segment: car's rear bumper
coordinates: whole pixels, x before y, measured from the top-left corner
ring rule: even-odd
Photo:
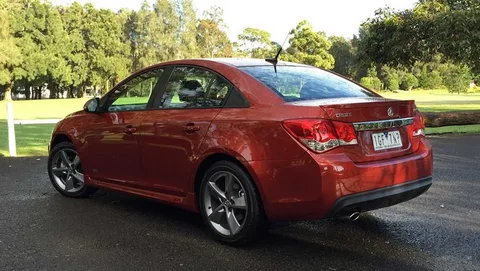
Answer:
[[[433,174],[433,156],[431,146],[424,137],[417,151],[408,155],[383,160],[361,163],[356,163],[343,153],[307,154],[296,160],[253,161],[248,163],[249,169],[253,176],[261,193],[264,209],[269,219],[273,221],[286,220],[315,220],[322,219],[340,214],[347,207],[358,207],[363,210],[380,208],[408,200],[419,195],[428,189],[415,190],[411,193],[401,193],[388,199],[388,204],[380,200],[371,201],[367,199],[362,202],[362,195],[366,194],[381,198],[381,194],[374,191],[390,191],[389,193],[399,192],[398,187],[429,178],[430,182]]]
[[[427,177],[418,180],[387,187],[377,189],[360,193],[349,195],[338,199],[332,207],[326,216],[326,218],[336,217],[349,215],[355,212],[363,212],[390,206],[412,199],[426,192],[432,184],[432,177]]]

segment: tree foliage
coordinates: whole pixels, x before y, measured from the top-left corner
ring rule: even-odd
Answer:
[[[330,49],[329,48],[329,52],[334,58],[335,63],[332,70],[335,72],[350,78],[354,78],[356,74],[355,70],[356,66],[355,55],[355,51],[352,42],[352,40],[348,40],[343,37],[333,36],[328,38],[332,45]]]
[[[266,58],[271,57],[276,54],[276,52],[278,49],[276,45],[271,41],[270,33],[266,31],[260,29],[254,28],[249,28],[244,29],[242,33],[238,35],[238,50],[243,56],[255,58]]]
[[[315,32],[307,21],[302,21],[289,33],[291,34],[290,43],[290,47],[286,50],[288,53],[285,58],[291,61],[298,62],[322,68],[330,69],[334,68],[335,58],[327,51],[331,48],[332,44],[327,38],[325,34],[321,32]]]
[[[397,12],[388,8],[377,11],[375,17],[367,21],[361,28],[361,49],[369,60],[376,63],[412,65],[417,61],[427,61],[432,55],[439,53],[455,63],[468,65],[476,71],[480,71],[480,27],[480,2],[473,0],[423,0],[418,2],[414,9]]]
[[[110,88],[131,72],[159,62],[184,58],[241,57],[266,58],[275,56],[280,46],[267,31],[252,27],[246,28],[233,43],[229,40],[222,9],[215,7],[208,9],[198,18],[192,0],[166,0],[144,1],[139,10],[122,9],[118,12],[96,8],[91,4],[82,5],[76,2],[65,6],[53,6],[49,1],[37,0],[0,0],[0,97],[10,98],[10,91],[25,94],[26,98],[39,99],[48,89],[51,98],[84,96],[87,92],[97,94]],[[314,29],[308,21],[301,21],[290,33],[288,46],[279,57],[284,60],[301,63],[332,70],[347,77],[358,80],[367,87],[377,90],[387,89],[393,91],[399,89],[410,90],[416,87],[427,89],[445,87],[456,93],[465,91],[469,81],[480,76],[480,2],[475,0],[419,0],[413,9],[398,11],[387,8],[377,10],[374,17],[366,21],[359,29],[359,34],[351,39],[333,36],[327,37],[325,33]]]

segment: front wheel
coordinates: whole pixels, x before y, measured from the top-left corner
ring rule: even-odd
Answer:
[[[81,160],[73,144],[69,142],[63,142],[56,145],[51,152],[48,161],[48,171],[50,179],[54,188],[64,196],[76,198],[81,197],[86,197],[95,192],[96,189],[85,185]]]
[[[199,207],[201,211],[202,217],[207,227],[216,239],[228,244],[235,245],[239,245],[248,243],[254,240],[265,228],[265,216],[261,204],[260,196],[256,187],[247,172],[236,164],[229,161],[221,161],[214,164],[206,173],[202,181],[199,198]]]

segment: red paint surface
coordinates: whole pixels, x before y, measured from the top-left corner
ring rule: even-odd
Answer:
[[[413,116],[414,104],[410,101],[394,101],[381,98],[367,102],[360,99],[331,101],[327,104],[320,104],[314,101],[294,103],[286,103],[262,84],[233,66],[209,60],[190,60],[164,63],[156,66],[180,64],[196,65],[213,70],[224,76],[240,90],[250,103],[248,108],[147,110],[143,111],[104,113],[99,114],[80,112],[72,114],[56,126],[52,138],[60,134],[68,136],[76,146],[82,161],[87,184],[127,192],[152,198],[196,212],[195,176],[200,164],[213,154],[227,155],[241,163],[250,174],[259,189],[267,216],[272,220],[295,219],[321,219],[339,197],[415,180],[432,175],[433,162],[431,146],[425,137],[412,137],[413,125],[399,128],[404,144],[402,148],[377,152],[372,149],[371,131],[357,132],[358,145],[339,147],[322,154],[313,153],[291,136],[282,126],[282,121],[289,119],[318,118],[355,122],[400,118]],[[200,129],[194,132],[183,131],[188,123],[192,123]],[[336,113],[352,112],[352,117],[338,118]],[[393,107],[396,115],[392,117],[387,116],[387,107]],[[127,133],[125,128],[135,128],[135,133]]]

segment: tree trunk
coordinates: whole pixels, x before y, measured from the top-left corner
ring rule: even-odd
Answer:
[[[81,98],[85,97],[86,95],[86,86],[84,85],[80,88],[82,88],[82,93]]]
[[[40,100],[41,98],[41,94],[42,88],[40,85],[38,88],[37,86],[36,95],[36,99]]]
[[[73,98],[74,87],[75,86],[71,85],[70,86],[67,90],[67,98]]]
[[[11,93],[12,89],[12,85],[11,83],[7,83],[9,84],[5,85],[5,89],[4,100],[7,101],[12,101]]]
[[[31,96],[31,86],[28,82],[25,86],[25,98],[26,100],[30,100]]]
[[[461,125],[480,124],[480,110],[475,111],[462,111],[452,112],[430,113],[422,113],[424,117],[426,127],[437,127],[457,125]]]
[[[57,84],[53,82],[54,81],[50,79],[48,83],[49,90],[50,92],[49,97],[50,99],[54,99],[56,98],[57,88]]]

